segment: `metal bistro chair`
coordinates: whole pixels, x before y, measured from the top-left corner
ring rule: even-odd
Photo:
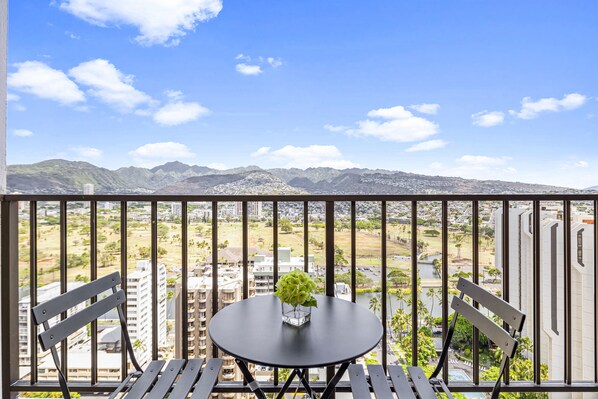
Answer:
[[[126,348],[135,371],[128,375],[109,398],[112,399],[124,391],[126,399],[141,399],[147,393],[146,399],[162,399],[170,392],[169,399],[184,399],[192,391],[191,399],[208,399],[217,380],[222,364],[222,359],[209,359],[200,374],[204,359],[170,360],[166,368],[164,359],[151,361],[144,371],[137,362],[127,329],[123,308],[125,301],[125,292],[117,287],[121,282],[120,274],[116,272],[100,278],[47,301],[32,308],[33,321],[37,325],[43,324],[44,331],[38,334],[39,343],[44,351],[50,350],[57,369],[60,387],[65,399],[71,399],[67,382],[61,370],[59,357],[56,345],[81,328],[113,309],[117,308]],[[50,326],[49,320],[111,289],[111,294],[62,320]]]
[[[436,368],[428,380],[421,367],[407,367],[408,378],[401,365],[394,365],[388,366],[389,382],[382,365],[368,365],[369,381],[377,399],[393,399],[391,388],[393,388],[400,399],[416,399],[416,394],[419,399],[437,399],[437,394],[444,393],[449,399],[453,397],[444,381],[438,377],[448,353],[458,316],[463,316],[482,332],[503,351],[503,357],[500,365],[498,378],[493,388],[491,398],[497,399],[501,386],[501,379],[507,364],[507,360],[515,354],[518,342],[515,338],[516,334],[521,332],[525,319],[525,315],[505,301],[475,284],[460,277],[457,285],[460,295],[453,297],[451,307],[455,312]],[[349,369],[350,383],[354,399],[370,399],[370,386],[361,365],[350,365]],[[492,312],[504,321],[507,328],[498,325],[463,299],[465,295]]]

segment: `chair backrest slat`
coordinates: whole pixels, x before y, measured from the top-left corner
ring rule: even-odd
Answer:
[[[61,321],[43,332],[39,334],[40,345],[44,351],[49,349],[60,342],[79,329],[83,327],[104,314],[125,302],[125,294],[123,290],[118,290],[117,292],[89,306]]]
[[[39,325],[77,305],[112,288],[121,283],[121,279],[118,271],[93,281],[49,300],[32,308],[33,319],[35,324]]]
[[[348,368],[348,373],[349,375],[352,394],[354,399],[371,399],[370,389],[366,378],[363,366],[360,364],[351,364]]]
[[[481,331],[493,342],[500,347],[507,356],[512,357],[517,345],[517,340],[511,336],[508,332],[484,315],[478,310],[460,298],[455,296],[453,299],[451,306],[453,310],[466,318],[476,327]]]
[[[521,332],[525,319],[525,314],[520,311],[505,301],[470,281],[460,277],[457,287],[461,292],[468,296],[481,305],[491,311],[502,319],[518,332]]]

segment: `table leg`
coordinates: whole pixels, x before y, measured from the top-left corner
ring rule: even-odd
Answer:
[[[281,399],[288,389],[294,378],[298,373],[298,369],[293,369],[282,388],[281,389],[277,395],[276,399]]]
[[[306,391],[306,394],[311,398],[315,399],[311,388],[307,379],[307,375],[308,369],[304,369],[299,375],[300,375],[300,381],[304,387]]]
[[[250,372],[247,365],[244,361],[235,358],[235,361],[242,373],[251,390],[256,396],[259,399],[267,399],[265,394],[253,377]]]
[[[351,363],[350,362],[346,362],[341,364],[338,370],[328,384],[321,396],[320,399],[328,399],[334,392],[336,386]]]

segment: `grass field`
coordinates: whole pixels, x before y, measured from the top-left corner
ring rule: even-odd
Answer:
[[[67,216],[66,249],[69,281],[90,276],[90,244],[91,238],[89,209],[78,207],[69,211]],[[59,280],[60,229],[58,217],[38,215],[37,244],[37,257],[38,279],[40,286]],[[100,276],[120,269],[120,233],[119,210],[98,210],[98,272]],[[150,259],[151,235],[149,212],[146,208],[130,207],[127,225],[127,257],[129,270],[134,270],[137,260]],[[159,220],[158,227],[159,260],[166,264],[171,276],[180,273],[181,257],[181,222],[172,220]],[[410,268],[410,261],[394,258],[401,256],[410,256],[410,225],[387,224],[387,263],[389,267]],[[188,227],[188,249],[190,266],[209,260],[211,255],[212,230],[211,223],[192,221]],[[357,266],[379,267],[381,263],[381,229],[363,230],[356,231],[357,253]],[[449,232],[449,263],[464,266],[464,270],[471,264],[472,252],[472,234]],[[253,221],[249,223],[249,247],[272,253],[274,228],[267,221]],[[29,222],[24,216],[20,219],[19,236],[20,285],[29,284]],[[314,255],[316,265],[324,266],[325,262],[325,230],[321,221],[308,224],[309,253]],[[218,242],[220,247],[242,247],[242,224],[237,221],[232,222],[220,221],[218,225]],[[292,225],[292,231],[278,232],[279,246],[291,247],[293,256],[303,256],[303,227],[301,223]],[[418,239],[422,244],[422,253],[441,254],[441,235],[433,236],[423,233],[431,227],[418,226]],[[485,266],[494,267],[494,239],[483,236],[480,240],[480,269]],[[350,258],[350,229],[337,228],[335,232],[335,245],[343,251],[342,256],[348,262]],[[165,209],[160,208],[160,214],[166,214]]]

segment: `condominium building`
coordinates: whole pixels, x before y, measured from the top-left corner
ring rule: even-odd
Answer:
[[[86,195],[93,195],[94,193],[94,184],[87,183],[89,184],[83,184],[83,194]]]
[[[274,274],[274,256],[258,255],[253,256],[253,274],[255,279],[256,295],[263,295],[273,293],[275,289]],[[291,248],[285,247],[278,247],[278,273],[279,277],[296,269],[300,270],[304,270],[304,257],[291,257]],[[308,269],[309,273],[314,273],[314,255],[308,255]]]
[[[136,348],[136,353],[137,359],[142,365],[151,359],[152,333],[153,329],[152,320],[152,280],[151,261],[147,260],[142,260],[137,262],[136,270],[127,276],[127,308],[128,328],[131,341]],[[164,264],[158,264],[158,273],[157,289],[158,297],[158,322],[156,327],[158,330],[158,347],[166,347],[167,331],[166,323],[167,319],[166,305],[167,301],[166,274],[166,268]]]
[[[30,336],[32,319],[31,316],[31,298],[28,294],[19,301],[19,361],[21,366],[29,366],[31,361]],[[41,303],[60,295],[60,282],[54,282],[37,288],[37,302]],[[73,346],[87,338],[86,328],[84,327],[74,333],[68,340],[69,347]],[[69,316],[83,309],[86,304],[80,304],[67,311]],[[68,283],[67,289],[70,290],[80,286],[84,283],[78,282]],[[54,324],[59,320],[58,316],[49,321],[50,325]],[[38,353],[41,353],[41,349],[38,349]]]
[[[180,297],[181,291],[181,282],[177,282],[176,292],[177,298],[175,302],[177,307],[177,314],[181,314],[180,305],[187,313],[188,325],[183,327],[181,318],[176,318],[175,333],[177,343],[181,343],[183,334],[187,334],[188,342],[188,358],[212,358],[212,342],[206,329],[213,315],[212,298],[213,288],[211,275],[202,275],[200,269],[196,269],[195,275],[188,278],[188,292],[186,300]],[[243,299],[243,281],[238,269],[221,269],[218,273],[218,309],[222,309],[227,306]],[[239,380],[243,377],[236,365],[233,357],[221,353],[224,361],[220,377],[221,381],[232,381]],[[254,282],[251,277],[248,282],[248,296],[255,296],[255,287]],[[182,357],[182,345],[176,345],[175,357]],[[227,398],[236,397],[233,393],[221,394],[221,396]]]
[[[541,212],[540,285],[541,318],[540,322],[541,338],[541,361],[548,366],[549,379],[560,380],[564,379],[564,355],[565,343],[564,339],[565,317],[564,299],[565,291],[564,241],[562,213],[548,209]],[[571,226],[571,252],[572,348],[572,375],[574,380],[593,380],[594,376],[594,317],[594,271],[593,248],[594,244],[593,221],[583,215],[573,215]],[[509,215],[509,271],[510,303],[516,306],[526,314],[526,321],[522,335],[532,336],[534,323],[533,304],[533,212],[527,209],[512,208]],[[502,209],[495,212],[496,264],[499,269],[503,269],[502,258]],[[573,397],[582,397],[580,393],[574,393]]]
[[[253,218],[259,219],[263,216],[262,203],[261,201],[248,201],[247,204],[248,217]],[[236,202],[236,214],[238,218],[242,217],[242,202]]]

